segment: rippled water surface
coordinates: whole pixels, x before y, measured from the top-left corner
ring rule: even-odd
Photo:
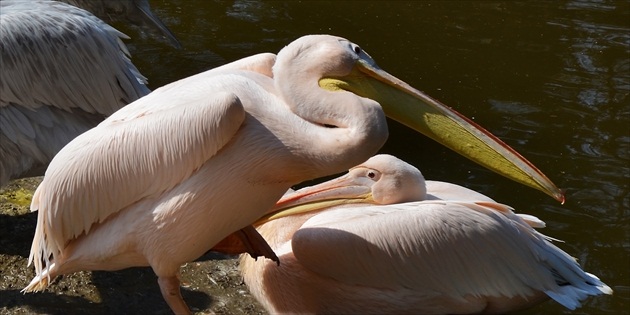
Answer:
[[[276,52],[291,41],[305,34],[326,33],[345,37],[361,45],[385,70],[470,117],[497,135],[533,162],[559,186],[566,190],[567,202],[563,205],[538,192],[511,182],[480,167],[394,123],[390,125],[390,139],[382,151],[396,155],[419,167],[427,178],[454,182],[478,190],[499,201],[514,206],[518,211],[533,214],[547,222],[544,234],[566,241],[561,247],[577,258],[587,271],[597,275],[614,289],[614,296],[589,299],[583,308],[571,312],[554,303],[546,303],[526,313],[619,314],[630,310],[630,96],[630,1],[557,1],[535,2],[451,1],[442,2],[414,1],[292,1],[288,2],[151,0],[155,10],[181,41],[183,49],[176,50],[164,44],[140,37],[128,41],[135,63],[155,88],[180,78],[259,52]],[[138,33],[119,26],[130,34]]]

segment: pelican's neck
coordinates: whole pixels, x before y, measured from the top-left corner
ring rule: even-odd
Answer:
[[[315,67],[301,66],[300,58],[293,58],[290,62],[282,60],[280,53],[273,69],[275,86],[281,97],[295,115],[305,121],[297,127],[295,134],[300,134],[299,143],[295,144],[301,152],[295,152],[304,156],[317,167],[310,176],[318,177],[342,172],[363,162],[377,152],[386,141],[388,134],[386,119],[384,112],[378,103],[372,100],[360,97],[347,91],[328,91],[319,87],[318,81],[326,75],[325,70]]]

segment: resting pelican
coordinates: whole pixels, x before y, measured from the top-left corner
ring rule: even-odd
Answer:
[[[180,266],[199,257],[228,235],[251,224],[273,206],[291,186],[306,180],[341,172],[373,155],[386,141],[388,134],[383,106],[394,117],[403,117],[410,126],[434,137],[485,165],[553,195],[561,196],[559,190],[541,173],[488,132],[469,123],[454,111],[440,104],[376,67],[374,62],[359,46],[342,38],[325,35],[299,37],[276,55],[264,52],[166,85],[116,112],[99,125],[74,139],[55,156],[33,198],[31,209],[39,211],[29,262],[35,265],[36,275],[25,291],[43,290],[54,276],[82,270],[112,270],[135,266],[151,266],[156,274],[164,298],[175,313],[188,313],[189,309],[180,296],[177,273]],[[469,145],[490,149],[476,155],[466,150]],[[431,133],[430,126],[447,127],[448,134]],[[251,246],[265,253],[265,242]]]
[[[168,28],[152,11],[148,0],[58,0],[84,9],[85,9],[104,21],[108,23],[123,21],[129,22],[138,27],[143,31],[151,34],[156,37],[165,39],[170,45],[176,48],[181,48],[181,45],[176,37]]]
[[[127,49],[120,39],[126,36],[86,11],[64,3],[45,1],[1,1],[0,6],[0,56],[2,63],[0,74],[0,186],[15,178],[42,175],[54,155],[65,145],[78,135],[95,126],[118,109],[150,92],[146,85],[146,80],[129,60]]]
[[[251,292],[271,314],[451,314],[502,313],[523,309],[550,298],[573,310],[589,295],[611,294],[612,290],[593,275],[584,272],[571,256],[549,242],[550,238],[535,231],[532,227],[543,227],[544,223],[533,216],[515,214],[510,207],[493,202],[490,198],[461,186],[443,182],[425,181],[418,169],[390,155],[376,155],[337,179],[286,194],[278,203],[278,210],[259,221],[258,230],[283,262],[280,266],[264,261],[240,259],[241,272]]]

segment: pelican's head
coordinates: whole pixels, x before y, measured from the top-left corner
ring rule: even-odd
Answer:
[[[288,191],[272,210],[264,217],[259,220],[256,225],[285,216],[319,210],[344,204],[361,203],[384,205],[424,200],[427,194],[425,179],[419,170],[413,166],[391,155],[381,154],[373,157],[361,164],[350,169],[348,173],[335,179],[295,191]]]
[[[560,201],[564,202],[564,194],[548,178],[531,163],[502,141],[466,117],[417,90],[379,68],[371,57],[357,45],[343,38],[326,35],[309,35],[296,40],[278,54],[278,61],[289,60],[311,66],[299,70],[320,74],[319,87],[329,91],[347,91],[379,103],[387,116],[429,137],[489,169],[518,182],[540,190]],[[311,63],[305,61],[316,59],[327,58],[325,63]],[[282,54],[295,54],[290,58],[284,58]]]

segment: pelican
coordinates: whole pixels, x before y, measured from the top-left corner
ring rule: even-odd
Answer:
[[[162,295],[174,313],[189,313],[189,309],[181,297],[177,275],[180,266],[199,257],[233,232],[245,229],[272,207],[290,187],[306,180],[341,172],[373,155],[386,141],[388,133],[384,108],[393,117],[402,117],[412,128],[428,134],[486,166],[561,199],[561,192],[538,170],[495,137],[464,119],[460,115],[378,68],[372,58],[357,45],[343,38],[326,35],[309,35],[295,40],[276,54],[262,53],[168,84],[117,111],[96,127],[75,138],[54,157],[33,197],[31,209],[38,212],[38,220],[29,259],[37,274],[24,291],[43,290],[55,276],[83,270],[113,270],[136,266],[150,266],[156,274]],[[240,233],[254,251],[275,259],[262,238],[250,226],[250,233]],[[478,155],[466,150],[469,145],[488,149]],[[431,131],[430,126],[449,129],[446,134]]]
[[[144,31],[167,42],[172,46],[176,48],[181,48],[181,44],[176,37],[168,28],[152,11],[148,0],[118,0],[114,1],[110,0],[58,0],[76,6],[89,11],[99,18],[108,23],[122,21],[129,22]]]
[[[258,230],[283,262],[279,267],[266,261],[241,259],[240,266],[244,280],[251,292],[271,314],[457,314],[504,313],[523,309],[550,298],[573,311],[588,295],[611,294],[612,290],[596,277],[583,271],[573,258],[550,242],[550,238],[535,231],[533,227],[544,227],[544,222],[533,216],[514,213],[512,208],[495,202],[487,196],[454,184],[425,180],[418,169],[390,155],[376,155],[337,179],[286,194],[278,203],[277,208],[258,222]]]
[[[50,1],[1,1],[0,6],[0,56],[2,63],[0,74],[0,187],[16,178],[43,175],[48,163],[58,151],[75,137],[93,127],[118,109],[150,92],[146,85],[146,80],[128,58],[129,54],[121,39],[127,37],[88,12],[67,4]]]

